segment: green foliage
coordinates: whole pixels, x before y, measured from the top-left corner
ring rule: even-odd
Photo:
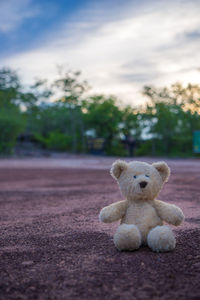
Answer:
[[[42,103],[42,104],[37,106],[34,110],[31,111],[30,118],[30,132],[31,130],[34,134],[36,133],[40,133],[43,137],[47,136],[50,132],[58,130],[63,133],[65,133],[69,131],[69,111],[65,107],[60,105],[56,103],[50,104],[46,104]]]
[[[157,155],[192,155],[192,131],[200,129],[200,87],[196,85],[188,85],[185,89],[181,85],[177,83],[168,88],[157,89],[153,87],[145,87],[143,92],[150,100],[143,115],[143,119],[148,120],[148,131],[152,138],[152,154]]]
[[[83,102],[83,110],[85,111],[84,118],[86,129],[94,129],[96,137],[100,137],[105,139],[105,146],[107,154],[111,154],[111,149],[113,149],[112,144],[114,139],[117,139],[119,134],[119,125],[122,115],[120,110],[116,103],[116,99],[112,97],[107,98],[101,95],[99,96],[95,96],[90,98],[86,101]]]
[[[135,155],[138,156],[146,156],[144,155],[150,156],[154,155],[153,146],[152,140],[148,140],[140,142],[140,145],[136,148]]]
[[[125,156],[129,154],[127,145],[133,145],[137,141],[136,155],[152,155],[183,156],[192,155],[192,134],[194,130],[200,130],[200,85],[190,85],[184,87],[179,82],[167,88],[144,87],[143,94],[149,99],[145,107],[134,108],[129,105],[120,105],[116,98],[99,95],[87,97],[85,93],[88,89],[87,83],[81,79],[81,73],[61,70],[58,77],[50,89],[45,80],[38,80],[30,87],[23,86],[17,73],[11,69],[3,68],[0,72],[0,153],[11,153],[15,145],[17,137],[21,132],[34,137],[45,148],[56,151],[87,152],[87,141],[89,137],[102,139],[105,143],[104,152],[108,155]],[[55,92],[61,96],[53,102],[48,99]]]
[[[62,133],[58,131],[51,131],[46,137],[36,134],[35,135],[35,139],[41,143],[44,147],[50,150],[61,151],[71,151],[72,147],[72,137]]]
[[[10,154],[13,150],[14,144],[15,146],[17,136],[24,130],[25,124],[25,119],[24,115],[20,112],[20,105],[22,104],[21,99],[21,88],[20,81],[18,77],[17,73],[9,69],[4,68],[0,70],[0,153],[6,154]]]
[[[79,71],[75,72],[69,71],[66,72],[62,67],[60,68],[59,69],[59,78],[54,82],[53,86],[60,92],[62,92],[62,95],[58,101],[65,103],[69,106],[73,107],[79,104],[80,104],[81,98],[85,91],[89,89],[88,85],[86,81],[81,81],[80,78],[81,73]]]
[[[123,144],[122,144],[121,140],[113,139],[112,143],[111,143],[110,147],[107,148],[107,155],[120,156],[118,157],[122,156],[121,157],[127,156],[127,154],[128,154],[126,149],[125,149]]]
[[[19,110],[14,107],[7,109],[1,109],[0,112],[0,153],[8,154],[12,153],[14,145],[15,145],[17,136],[22,132],[25,127],[25,119],[23,115],[19,112]]]
[[[4,68],[0,69],[0,108],[3,109],[7,108],[11,105],[18,105],[20,102],[21,90],[21,86],[19,78],[16,72],[11,70],[7,68]]]
[[[121,132],[122,132],[124,136],[129,136],[134,135],[135,139],[140,138],[141,134],[141,130],[142,128],[140,122],[141,118],[140,117],[140,113],[139,115],[138,110],[134,109],[130,106],[129,105],[127,106],[121,110]]]

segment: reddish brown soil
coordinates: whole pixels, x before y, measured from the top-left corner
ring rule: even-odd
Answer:
[[[157,254],[150,251],[146,246],[134,252],[118,252],[113,245],[112,236],[117,224],[111,225],[99,224],[98,215],[101,208],[121,198],[116,182],[111,178],[107,170],[68,169],[10,168],[0,168],[0,300],[17,299],[159,299],[173,300],[178,299],[200,299],[200,175],[197,169],[190,169],[182,171],[174,167],[169,183],[165,186],[160,195],[160,199],[179,205],[183,210],[186,216],[185,224],[179,228],[174,228],[177,238],[177,245],[175,251],[168,253]]]

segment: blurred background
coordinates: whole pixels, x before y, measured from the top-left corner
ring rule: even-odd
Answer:
[[[32,156],[51,155],[56,152],[73,153],[89,153],[99,155],[130,156],[137,155],[183,157],[199,156],[200,151],[200,2],[195,0],[187,1],[175,0],[171,1],[141,0],[124,1],[120,0],[84,0],[71,1],[63,0],[0,0],[0,155]]]

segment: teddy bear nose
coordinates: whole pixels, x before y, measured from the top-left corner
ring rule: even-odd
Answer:
[[[140,182],[139,184],[141,188],[145,188],[147,184],[147,182],[145,181]]]

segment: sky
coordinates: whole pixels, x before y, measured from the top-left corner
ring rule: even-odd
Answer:
[[[0,0],[0,67],[10,67],[18,71],[25,84],[32,84],[35,78],[47,78],[51,83],[57,76],[58,72],[57,67],[63,65],[68,70],[81,71],[83,79],[86,79],[92,88],[90,92],[94,94],[101,93],[108,95],[113,95],[125,102],[135,105],[142,104],[145,100],[141,93],[143,85],[168,86],[174,82],[189,83],[200,83],[200,0],[170,0],[166,1],[158,0],[68,0]]]

